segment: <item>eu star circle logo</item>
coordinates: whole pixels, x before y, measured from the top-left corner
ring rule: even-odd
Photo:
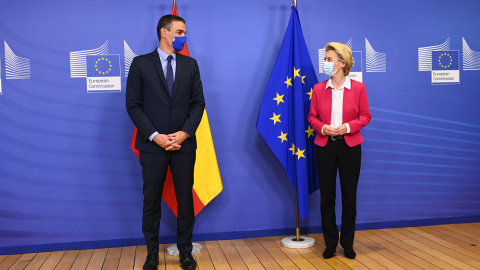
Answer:
[[[112,69],[112,65],[111,61],[107,58],[101,57],[103,58],[98,58],[95,63],[95,70],[100,74],[104,75],[109,73]]]
[[[448,53],[442,53],[439,57],[438,62],[441,67],[445,69],[449,68],[452,65],[453,61],[452,56]]]

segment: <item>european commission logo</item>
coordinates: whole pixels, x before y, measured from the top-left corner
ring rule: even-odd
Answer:
[[[87,64],[87,91],[117,91],[121,90],[120,62],[120,55],[96,55],[92,56],[86,56]]]
[[[125,77],[128,77],[130,66],[133,60],[137,55],[134,53],[133,52],[130,47],[124,39],[124,50],[125,68]]]
[[[387,54],[375,51],[370,43],[366,37],[365,40],[365,61],[366,65],[365,72],[386,72],[386,55]],[[352,49],[353,64],[352,68],[348,77],[357,81],[363,82],[363,51],[353,51]],[[323,68],[325,53],[325,49],[319,49],[319,73],[323,73],[322,67]],[[350,40],[345,44],[351,48],[352,48],[352,37]]]
[[[5,79],[31,79],[30,64],[30,59],[22,57],[16,55],[8,44],[4,40],[5,64]],[[1,60],[0,63],[0,95],[4,94],[2,93],[2,85],[1,76],[2,72],[1,65]]]
[[[432,65],[431,69],[432,77],[432,84],[456,83],[460,83],[459,60],[459,51],[432,51]]]
[[[419,71],[431,71],[431,81],[432,85],[456,84],[460,84],[460,52],[457,50],[450,50],[450,37],[445,42],[439,45],[418,48],[418,55]],[[480,70],[480,52],[473,51],[469,46],[464,38],[462,38],[462,47],[463,51],[462,56],[463,70]]]
[[[108,40],[100,47],[95,49],[70,52],[70,68],[71,78],[86,78],[87,93],[112,92],[121,92],[120,59],[120,55],[112,55],[108,54]]]

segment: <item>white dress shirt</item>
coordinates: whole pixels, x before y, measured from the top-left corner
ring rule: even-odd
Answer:
[[[332,107],[331,120],[330,124],[333,128],[337,128],[343,124],[343,96],[345,89],[350,90],[351,88],[351,80],[347,76],[344,82],[337,90],[333,85],[330,78],[326,85],[326,89],[331,88],[332,94]],[[348,123],[345,123],[347,128],[347,133],[350,133],[350,128]],[[322,128],[322,134],[325,135],[324,130],[325,124]]]

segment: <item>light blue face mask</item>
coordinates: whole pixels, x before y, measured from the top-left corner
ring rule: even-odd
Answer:
[[[335,75],[336,73],[341,67],[336,70],[334,70],[334,62],[324,62],[323,69],[324,73],[329,76],[331,77]]]
[[[174,36],[167,30],[168,34],[169,32],[171,36],[172,35],[173,39],[172,43],[173,47],[176,52],[180,51],[184,49],[184,45],[186,42],[186,36],[182,36],[176,37]]]

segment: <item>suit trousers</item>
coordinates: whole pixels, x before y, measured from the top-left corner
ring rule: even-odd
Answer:
[[[343,139],[334,141],[329,137],[327,144],[323,147],[316,145],[316,161],[318,176],[321,199],[321,209],[322,227],[326,248],[330,248],[334,249],[338,246],[339,236],[338,229],[336,223],[335,205],[336,195],[336,184],[337,168],[339,173],[342,201],[342,218],[340,242],[341,246],[345,249],[353,248],[355,230],[356,214],[356,204],[357,188],[359,179],[361,163],[361,144],[350,148]]]
[[[158,254],[159,250],[159,236],[161,213],[161,203],[164,185],[168,168],[170,166],[174,188],[178,204],[177,213],[177,247],[180,252],[192,252],[192,237],[195,220],[192,189],[194,182],[194,167],[196,156],[196,151],[186,152],[177,151],[158,153],[151,153],[140,151],[140,161],[142,166],[143,182],[143,191],[144,199],[143,208],[142,229],[147,245],[148,253]]]

